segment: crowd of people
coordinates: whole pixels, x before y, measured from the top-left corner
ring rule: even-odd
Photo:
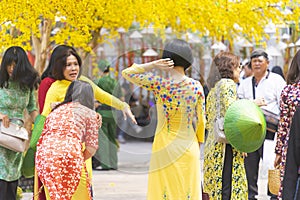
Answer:
[[[275,67],[270,71],[268,54],[263,49],[257,49],[252,52],[248,61],[241,65],[240,57],[229,52],[220,52],[214,57],[210,70],[208,81],[204,84],[187,76],[185,72],[194,62],[191,46],[185,41],[180,39],[174,39],[165,44],[161,59],[141,64],[134,64],[122,71],[122,76],[128,81],[153,93],[156,109],[157,119],[148,176],[147,200],[172,199],[201,199],[204,191],[209,194],[210,199],[221,199],[225,200],[244,199],[255,200],[258,194],[258,179],[259,163],[266,155],[267,149],[274,148],[267,155],[275,163],[267,163],[267,168],[280,167],[281,186],[278,194],[267,193],[271,199],[298,199],[300,165],[299,150],[299,118],[300,109],[297,109],[300,99],[300,50],[293,58],[285,79],[280,67]],[[45,117],[44,125],[41,129],[35,152],[35,182],[34,199],[42,200],[49,199],[57,200],[64,199],[92,199],[92,169],[113,170],[118,168],[117,152],[118,148],[116,117],[112,115],[114,109],[119,110],[123,117],[130,120],[133,125],[138,123],[125,99],[120,85],[109,75],[110,64],[106,61],[99,61],[98,66],[102,73],[96,84],[88,78],[82,75],[82,61],[75,48],[65,45],[59,45],[53,49],[47,68],[40,78],[37,72],[31,65],[24,50],[16,45],[5,50],[0,68],[0,114],[1,126],[8,127],[14,118],[24,119],[24,110],[28,111],[32,124],[39,114]],[[280,117],[277,131],[267,130],[265,141],[259,149],[249,153],[241,152],[229,143],[217,142],[214,136],[214,124],[218,115],[224,117],[229,106],[238,99],[249,99],[262,109],[269,111]],[[18,180],[21,176],[21,170],[24,154],[0,146],[0,200],[15,200]],[[200,159],[201,145],[204,145],[203,181],[201,174]],[[37,101],[35,94],[36,89],[39,95]],[[97,162],[92,163],[92,156]]]

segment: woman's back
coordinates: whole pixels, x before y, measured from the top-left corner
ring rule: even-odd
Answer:
[[[202,99],[203,91],[201,84],[197,81],[187,77],[180,82],[176,82],[168,80],[163,81],[159,84],[161,89],[154,91],[156,103],[158,114],[158,120],[157,131],[159,131],[163,128],[165,131],[173,133],[177,135],[180,131],[181,134],[187,134],[194,131],[192,124],[193,117],[195,117],[197,105],[198,106],[202,107],[202,104],[198,102],[205,101]]]

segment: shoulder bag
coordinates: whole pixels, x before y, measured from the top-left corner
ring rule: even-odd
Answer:
[[[221,117],[220,114],[220,83],[218,83],[216,87],[217,99],[216,97],[217,107],[216,119],[214,123],[214,129],[213,127],[215,141],[221,143],[228,143],[228,142],[225,135],[224,130],[224,117]]]
[[[264,114],[267,126],[267,130],[272,133],[278,132],[277,131],[277,130],[280,118],[278,117],[280,116],[272,112],[265,109],[262,109],[263,113]],[[255,79],[253,76],[252,81],[253,97],[254,100],[256,98],[255,93]]]
[[[24,124],[23,120],[19,119],[11,119],[12,123],[11,121],[10,124],[8,128],[5,128],[2,124],[2,122],[0,122],[0,146],[1,146],[16,152],[24,152],[26,148],[26,140],[28,140],[28,133],[26,129],[23,126],[16,123],[14,123],[14,121],[18,121]]]

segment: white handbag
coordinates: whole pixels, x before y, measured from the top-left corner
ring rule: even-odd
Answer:
[[[216,141],[222,143],[228,143],[228,142],[225,135],[224,130],[224,119],[222,116],[221,118],[217,118],[214,124],[214,132],[215,136],[214,136]]]
[[[214,133],[214,138],[216,142],[223,143],[228,143],[228,142],[225,135],[224,130],[224,117],[221,117],[220,114],[220,83],[215,87],[217,87],[216,89],[217,99],[216,97],[217,105],[217,109],[216,118],[215,120],[213,129]]]
[[[0,123],[0,130],[1,128],[0,135],[0,146],[1,146],[16,152],[24,152],[26,148],[26,140],[28,140],[28,134],[27,130],[23,127],[15,123],[10,122],[10,124],[8,128],[6,128]]]

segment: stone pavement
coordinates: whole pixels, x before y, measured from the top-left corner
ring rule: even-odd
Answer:
[[[149,164],[152,143],[150,142],[134,141],[130,141],[125,144],[121,144],[118,155],[119,157],[119,170],[101,171],[93,171],[93,178],[94,200],[145,200],[147,191],[147,179],[148,177],[147,172]],[[270,198],[266,195],[267,187],[267,181],[266,176],[260,175],[259,182],[259,193],[258,200],[266,200]],[[22,200],[30,200],[32,197],[32,193],[26,193]]]

